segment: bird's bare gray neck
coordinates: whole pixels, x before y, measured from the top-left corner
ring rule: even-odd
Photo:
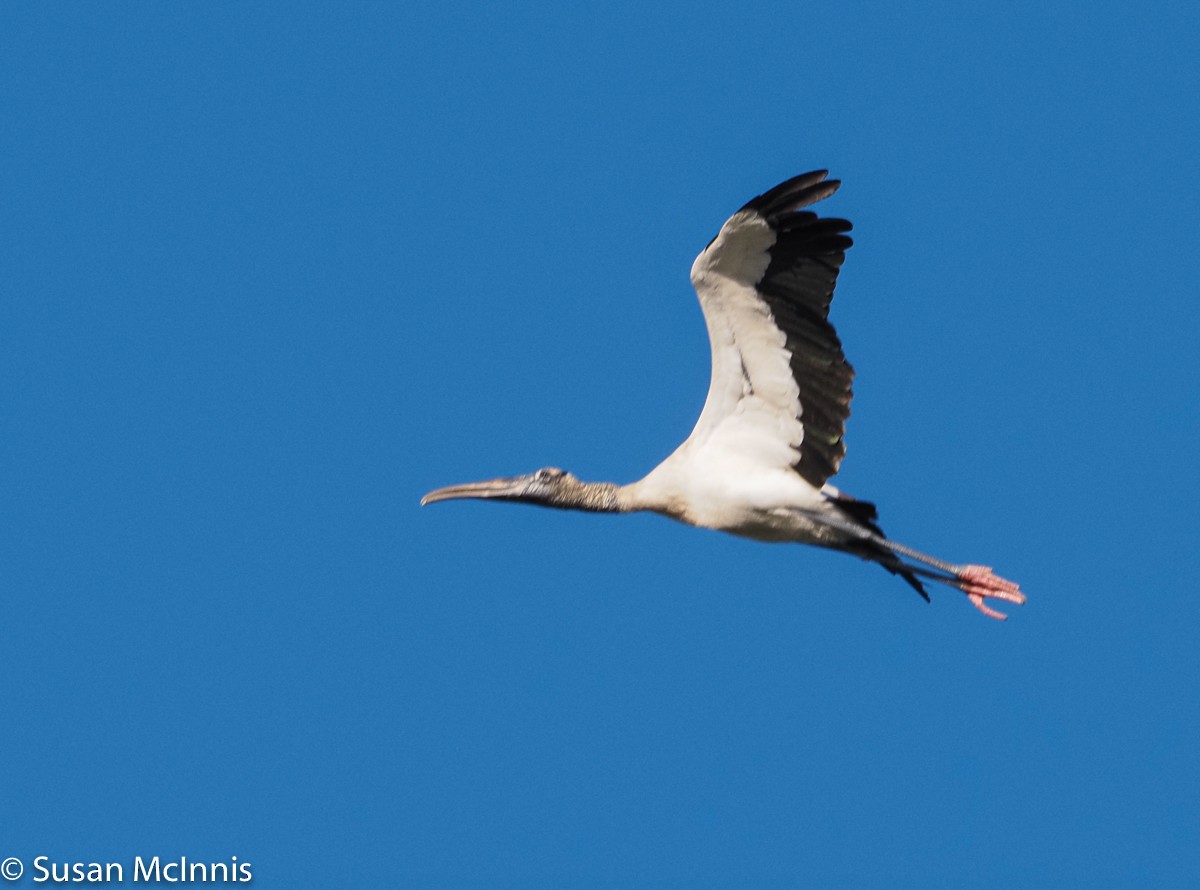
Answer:
[[[562,502],[553,505],[569,509],[573,509],[592,512],[620,512],[621,508],[617,497],[618,486],[609,482],[583,483],[564,497]]]

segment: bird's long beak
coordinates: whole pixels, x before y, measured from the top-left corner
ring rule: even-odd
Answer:
[[[421,500],[421,506],[445,500],[471,498],[482,499],[514,497],[523,493],[528,482],[528,477],[510,477],[448,486],[436,489],[426,494]]]

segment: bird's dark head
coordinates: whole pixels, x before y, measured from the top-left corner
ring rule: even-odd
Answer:
[[[609,512],[616,511],[616,486],[610,483],[584,483],[573,475],[559,468],[550,467],[523,475],[448,486],[431,491],[421,499],[421,506],[446,500],[468,498],[523,502],[556,508]]]

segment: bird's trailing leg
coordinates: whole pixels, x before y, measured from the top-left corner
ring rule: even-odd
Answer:
[[[1017,584],[999,576],[989,567],[971,564],[965,565],[954,565],[914,550],[906,546],[883,538],[879,543],[895,553],[911,558],[945,572],[948,577],[932,573],[919,572],[925,576],[957,588],[964,592],[973,606],[988,617],[1002,621],[1008,619],[1006,615],[990,607],[984,600],[991,598],[1022,606],[1027,600]]]
[[[1018,605],[1023,605],[1027,600],[1017,584],[995,575],[991,568],[978,565],[955,566],[948,564],[945,571],[935,571],[898,560],[891,561],[879,559],[882,564],[896,570],[901,570],[954,587],[964,592],[971,603],[986,616],[1002,621],[1006,620],[1008,616],[988,606],[984,599],[994,598]]]
[[[920,552],[875,533],[855,523],[820,515],[820,521],[851,534],[855,538],[871,543],[873,553],[863,555],[895,570],[899,569],[962,590],[975,608],[988,617],[1003,621],[1008,616],[990,607],[985,600],[994,599],[1022,606],[1027,600],[1017,584],[999,576],[989,567],[974,564],[956,565]],[[901,555],[931,568],[901,561]]]

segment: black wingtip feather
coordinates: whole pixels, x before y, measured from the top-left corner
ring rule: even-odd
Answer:
[[[854,227],[850,221],[839,218],[824,218],[811,211],[796,211],[777,215],[770,218],[770,222],[775,231],[788,232],[803,230],[807,233],[822,233],[839,234],[851,231]]]
[[[794,177],[761,194],[745,204],[741,210],[757,212],[769,220],[780,214],[793,211],[821,200],[833,194],[841,184],[839,180],[826,180],[828,170],[816,170]]]

